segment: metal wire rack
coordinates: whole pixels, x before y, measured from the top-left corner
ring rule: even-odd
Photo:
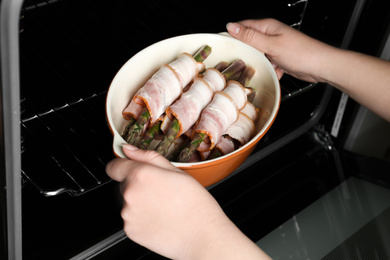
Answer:
[[[105,97],[107,89],[113,77],[126,60],[147,45],[178,33],[192,33],[188,24],[176,22],[187,18],[178,15],[168,15],[174,11],[171,6],[164,5],[159,1],[141,2],[147,6],[148,14],[142,8],[138,8],[138,16],[155,22],[132,21],[133,5],[127,4],[128,9],[122,8],[121,3],[111,4],[106,1],[84,1],[64,0],[40,1],[26,0],[23,7],[20,26],[21,78],[21,104],[23,111],[21,120],[22,144],[22,177],[24,182],[34,185],[43,196],[54,196],[64,193],[77,196],[99,187],[111,181],[105,172],[105,164],[114,157],[112,151],[112,137],[107,125],[105,115]],[[289,99],[313,87],[314,85],[285,76],[281,79],[282,101]],[[308,0],[289,3],[278,1],[278,8],[288,9],[291,14],[288,21],[293,26],[300,27]],[[220,32],[223,27],[211,26],[223,18],[218,16],[212,17],[206,13],[200,18],[198,32],[208,31]],[[186,1],[171,1],[171,5],[176,5],[184,9],[190,6]],[[85,12],[87,4],[91,6],[89,14]],[[241,16],[228,18],[239,20]],[[93,8],[94,5],[101,5],[100,8]]]

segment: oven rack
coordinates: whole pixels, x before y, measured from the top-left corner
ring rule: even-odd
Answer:
[[[301,94],[311,89],[317,85],[317,83],[311,83],[299,80],[293,77],[288,75],[284,75],[281,79],[280,81],[281,95],[281,100],[282,102]]]
[[[112,150],[112,136],[107,125],[104,110],[106,91],[64,106],[37,113],[35,108],[31,107],[28,100],[24,101],[24,111],[29,111],[29,114],[22,113],[21,130],[23,138],[22,169],[22,175],[23,179],[34,186],[43,196],[55,196],[66,192],[74,197],[85,193],[109,182],[109,178],[105,172],[105,164],[114,157]],[[315,85],[294,79],[285,74],[281,81],[282,102],[298,95],[310,89]]]
[[[129,2],[110,2],[103,0],[24,0],[20,23],[21,77],[21,112],[22,178],[26,185],[33,185],[43,196],[54,196],[67,193],[75,197],[111,182],[105,172],[105,164],[114,157],[112,147],[112,137],[105,118],[105,99],[107,88],[115,74],[128,58],[149,44],[174,35],[201,32],[212,32],[217,33],[223,30],[225,15],[213,6],[198,19],[202,22],[195,26],[184,16],[179,16],[174,7],[184,10],[191,9],[193,1],[149,1],[139,2],[137,6]],[[298,29],[302,23],[308,0],[281,0],[262,3],[270,6],[276,17],[280,12],[290,14],[282,17],[285,22]],[[281,83],[282,103],[312,88],[315,85],[296,80],[288,76],[283,76]],[[226,10],[232,20],[245,19],[249,12],[240,12],[239,8],[248,11],[243,4],[236,10]],[[144,23],[133,15],[136,11],[147,19],[154,18],[154,22]],[[260,11],[255,11],[252,16],[262,15]]]
[[[105,184],[110,180],[105,173],[105,164],[113,158],[111,142],[112,138],[105,120],[105,113],[104,108],[105,94],[99,94],[86,99],[81,99],[77,102],[70,104],[41,113],[26,115],[21,119],[21,129],[24,149],[22,155],[22,176],[32,184],[45,196],[54,196],[66,192],[72,195],[79,195]],[[26,100],[25,105],[28,111],[34,111]]]

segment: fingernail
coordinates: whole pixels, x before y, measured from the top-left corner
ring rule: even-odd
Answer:
[[[134,151],[139,149],[135,146],[131,145],[127,143],[122,143],[122,148],[127,150],[130,151]]]
[[[240,29],[241,28],[239,24],[235,23],[228,23],[226,26],[227,29],[229,33],[234,34],[235,34],[235,35],[239,33]]]

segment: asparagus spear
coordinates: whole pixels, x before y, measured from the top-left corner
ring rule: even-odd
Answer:
[[[164,156],[168,153],[169,148],[175,139],[176,136],[180,129],[180,125],[179,121],[175,118],[171,123],[167,133],[162,140],[158,145],[156,148],[156,151]]]
[[[222,73],[224,76],[226,81],[227,81],[234,78],[235,77],[237,77],[242,74],[242,72],[246,67],[246,66],[245,62],[239,59],[234,61],[227,67],[227,68],[222,71]]]
[[[191,140],[191,139],[184,135],[182,135],[178,138],[183,138],[183,142],[176,148],[176,146],[172,153],[169,157],[169,161],[175,161],[178,156],[182,150],[186,147]]]
[[[159,133],[162,122],[163,121],[159,120],[148,130],[138,146],[139,148],[144,149],[144,150],[148,148],[150,144],[153,140],[157,133]]]
[[[157,146],[155,150],[159,153],[164,156],[167,154],[169,149],[178,133],[180,129],[180,125],[178,119],[174,118],[171,123],[171,124],[167,133],[162,140]],[[222,72],[226,80],[226,81],[230,79],[235,76],[240,75],[246,65],[245,64],[242,60],[236,60],[225,69]],[[222,66],[219,68],[223,68],[225,66],[222,64],[218,64]]]
[[[130,128],[127,135],[126,140],[129,144],[133,144],[135,143],[137,139],[136,137],[143,132],[145,125],[149,119],[150,118],[150,114],[147,108],[145,107],[143,110],[143,111],[138,119]]]
[[[214,159],[219,157],[223,155],[223,153],[218,149],[214,148],[210,153],[207,159],[208,160]]]
[[[253,102],[254,99],[256,94],[255,89],[248,87],[249,83],[251,79],[254,75],[255,74],[255,70],[251,67],[249,66],[248,65],[237,80],[239,82],[246,88],[250,89],[250,95],[248,95],[248,100],[249,102]]]
[[[210,54],[212,50],[212,48],[210,46],[206,45],[204,45],[193,55],[194,59],[198,62],[203,62]]]
[[[192,155],[204,140],[206,134],[202,133],[199,133],[195,135],[195,136],[191,141],[180,153],[177,160],[179,162],[187,162],[191,159]]]
[[[144,111],[138,119],[130,128],[128,132],[128,137],[127,135],[126,141],[131,144],[135,144],[136,141],[138,136],[142,133],[145,127],[146,122],[148,122],[150,118],[150,114],[148,110],[147,112]],[[203,62],[210,54],[212,50],[211,46],[205,45],[204,45],[193,55],[194,59],[198,62]]]
[[[130,129],[131,127],[135,122],[136,121],[134,117],[132,116],[130,120],[129,119],[123,131],[121,136],[126,140],[127,137]]]
[[[215,69],[216,69],[222,72],[224,70],[229,66],[229,62],[223,61],[219,62],[215,67]]]
[[[255,73],[255,72],[254,68],[250,66],[246,66],[245,68],[238,79],[237,80],[242,86],[246,87],[248,86],[250,81],[254,75]]]

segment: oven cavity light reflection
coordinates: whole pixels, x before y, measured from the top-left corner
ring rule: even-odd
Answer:
[[[301,239],[299,238],[301,238],[300,233],[301,235],[301,231],[297,220],[295,214],[293,218],[295,229],[295,230],[297,238]]]
[[[288,3],[287,5],[288,7],[292,7],[298,4],[307,2],[307,0],[299,0],[299,1],[292,3]]]

